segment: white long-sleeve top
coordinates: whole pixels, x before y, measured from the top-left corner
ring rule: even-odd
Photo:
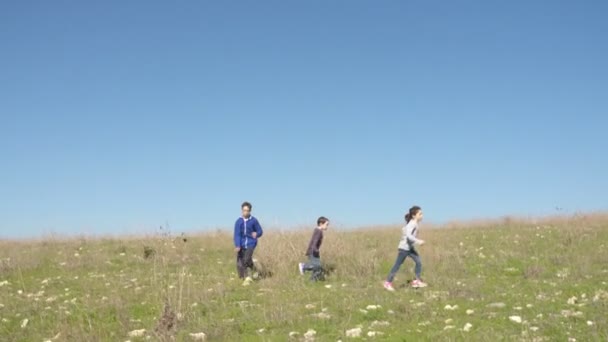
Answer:
[[[399,244],[398,249],[409,250],[413,249],[414,244],[419,243],[420,239],[417,239],[418,229],[418,224],[415,220],[411,220],[410,222],[405,225],[402,229],[402,237]]]

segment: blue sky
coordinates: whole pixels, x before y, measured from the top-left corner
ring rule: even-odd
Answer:
[[[507,215],[541,215],[554,213],[556,205],[568,212],[608,209],[608,187],[608,40],[607,1],[389,1],[383,2],[357,1],[258,2],[194,1],[177,4],[143,1],[66,2],[25,1],[0,4],[0,237],[27,237],[53,232],[65,234],[112,234],[150,232],[167,222],[175,232],[231,227],[244,199],[254,202],[254,213],[267,227],[313,224],[318,215],[327,215],[338,227],[401,222],[404,211],[412,204],[421,204],[429,222]]]

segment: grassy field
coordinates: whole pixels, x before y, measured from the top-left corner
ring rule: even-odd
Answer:
[[[431,286],[416,290],[404,286],[412,276],[413,263],[409,259],[396,278],[397,292],[385,291],[381,285],[395,258],[401,227],[374,227],[353,231],[327,231],[322,249],[322,259],[335,269],[325,282],[311,283],[296,270],[312,231],[277,232],[268,227],[255,255],[266,277],[244,288],[235,276],[235,259],[230,235],[220,232],[183,238],[164,234],[143,238],[50,238],[37,241],[0,241],[0,341],[189,341],[204,337],[208,341],[286,341],[290,340],[345,341],[354,339],[346,335],[361,333],[358,339],[396,341],[608,341],[608,215],[588,215],[571,218],[554,218],[535,222],[504,219],[500,221],[421,230],[420,237],[428,242],[420,248],[423,264],[423,277]]]

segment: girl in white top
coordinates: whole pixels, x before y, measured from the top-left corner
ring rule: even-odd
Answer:
[[[411,257],[415,263],[415,274],[416,278],[411,283],[412,287],[425,287],[428,285],[421,280],[422,264],[418,253],[415,248],[415,245],[420,245],[425,244],[423,240],[417,238],[419,224],[423,218],[423,214],[422,209],[418,206],[413,206],[405,216],[406,225],[402,229],[402,236],[398,248],[398,255],[394,265],[391,270],[384,284],[384,288],[390,291],[395,291],[392,283],[397,272],[407,257]]]

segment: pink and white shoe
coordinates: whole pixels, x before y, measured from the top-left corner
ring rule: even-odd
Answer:
[[[391,282],[385,281],[383,286],[384,286],[385,289],[392,292],[395,291],[395,290]]]
[[[411,286],[414,288],[420,288],[427,287],[428,285],[428,284],[423,282],[422,280],[416,279],[412,281]]]

